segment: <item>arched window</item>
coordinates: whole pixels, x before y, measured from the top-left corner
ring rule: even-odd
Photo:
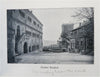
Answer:
[[[20,35],[20,26],[17,26],[17,37],[21,36]]]

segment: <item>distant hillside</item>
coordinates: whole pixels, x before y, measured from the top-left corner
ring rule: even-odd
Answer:
[[[57,42],[56,41],[44,40],[43,42],[43,46],[48,46],[52,44],[56,44]]]

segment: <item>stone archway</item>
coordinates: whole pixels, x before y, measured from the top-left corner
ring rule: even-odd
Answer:
[[[23,50],[25,54],[26,53],[28,52],[28,46],[26,41],[24,44]]]

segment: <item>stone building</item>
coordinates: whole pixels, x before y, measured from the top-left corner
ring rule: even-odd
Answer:
[[[67,32],[63,31],[62,30],[63,33],[61,34],[64,34],[60,37],[62,37],[62,40],[60,44],[62,43],[62,47],[64,44],[65,46],[68,50],[66,51],[71,52],[77,53],[88,54],[92,54],[93,56],[94,52],[94,24],[90,22],[85,23],[82,24],[78,23],[80,24],[78,28],[70,30],[71,31],[65,31]],[[64,30],[68,30],[68,27],[63,28],[65,29],[61,29],[63,30],[66,29]]]
[[[85,45],[86,46],[84,34],[85,32],[85,28],[84,27],[86,26],[81,26],[77,28],[72,30],[71,32],[71,36],[72,38],[70,39],[75,41],[71,41],[71,51],[77,53],[79,53],[83,51],[84,53],[85,49]]]
[[[87,54],[92,54],[93,56],[94,50],[94,30],[93,26],[95,26],[91,23],[89,22],[87,23],[86,23],[82,25],[77,28],[72,30],[71,33],[72,39],[74,39],[74,42],[70,42],[74,45],[74,48],[71,48],[75,51],[72,51],[77,53],[78,51],[78,53]]]
[[[17,10],[7,10],[7,30],[8,46],[8,62],[12,62],[13,60],[10,59],[14,59],[15,54],[16,55],[19,55],[25,53],[31,52],[36,50],[41,51],[42,51],[42,45],[43,47],[42,39],[42,35],[43,35],[42,31],[43,25],[30,10],[26,9],[22,9]]]

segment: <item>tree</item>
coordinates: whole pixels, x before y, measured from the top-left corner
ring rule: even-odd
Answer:
[[[62,33],[61,36],[62,38],[66,39],[66,43],[68,41],[70,41],[69,35],[66,33]]]
[[[75,13],[76,14],[71,17],[76,17],[80,20],[85,19],[91,21],[89,22],[93,22],[94,18],[94,8],[93,7],[90,7],[86,8],[82,8],[76,9]]]
[[[70,42],[70,38],[68,34],[69,33],[62,33],[61,35],[62,41],[62,45],[65,45],[66,47],[67,49]]]

